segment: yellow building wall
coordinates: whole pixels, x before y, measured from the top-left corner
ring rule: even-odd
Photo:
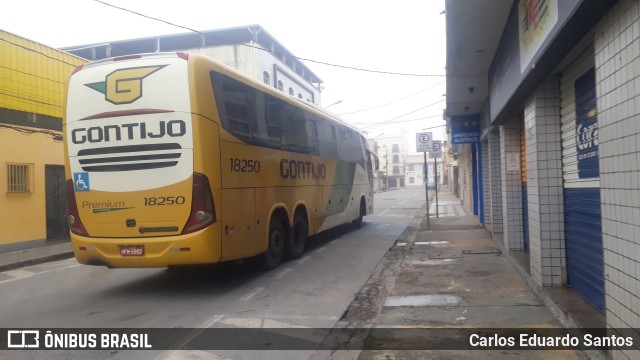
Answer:
[[[46,219],[45,164],[64,165],[62,141],[54,141],[53,134],[61,135],[61,132],[27,127],[29,121],[39,115],[46,115],[42,121],[50,128],[61,127],[65,86],[69,76],[76,66],[88,62],[83,59],[75,56],[4,31],[0,30],[0,229],[0,246],[10,244],[45,239],[47,234]],[[30,175],[32,192],[23,194],[8,194],[8,165],[11,163],[33,164]],[[37,133],[46,130],[49,134]],[[25,130],[29,135],[20,133]]]
[[[41,240],[46,238],[45,164],[64,165],[62,142],[55,142],[51,136],[40,134],[23,135],[12,129],[0,128],[0,229],[0,245],[16,243],[34,240]],[[32,193],[22,194],[8,194],[8,185],[7,163],[24,163],[33,164],[31,177],[32,183]]]
[[[87,61],[71,54],[46,46],[5,31],[0,30],[0,108],[10,109],[62,118],[62,105],[65,86],[67,79],[76,66],[86,63]]]

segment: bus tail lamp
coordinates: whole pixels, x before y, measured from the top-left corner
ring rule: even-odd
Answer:
[[[82,65],[78,65],[80,66],[76,66],[73,71],[72,74],[72,75],[82,70],[84,66]]]
[[[193,176],[193,184],[191,208],[190,216],[183,230],[182,234],[188,234],[202,229],[216,222],[216,218],[215,207],[210,186],[208,179],[204,174],[194,173]]]
[[[70,179],[66,181],[67,208],[67,220],[70,230],[75,234],[85,236],[89,236],[80,218],[75,196],[73,180]]]

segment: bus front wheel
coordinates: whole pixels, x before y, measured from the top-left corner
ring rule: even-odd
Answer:
[[[266,251],[259,256],[259,263],[260,267],[266,270],[270,270],[279,266],[282,260],[286,239],[285,234],[281,220],[277,217],[273,216],[271,219],[269,227],[268,240],[268,246]]]

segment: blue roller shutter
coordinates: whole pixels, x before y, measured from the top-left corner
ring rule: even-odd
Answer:
[[[604,312],[604,275],[598,155],[595,73],[593,66],[593,54],[588,52],[565,72],[562,79],[562,122],[565,236],[566,242],[567,275],[568,285],[599,311]]]

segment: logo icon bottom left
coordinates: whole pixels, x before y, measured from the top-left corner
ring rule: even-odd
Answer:
[[[7,335],[8,338],[7,345],[8,348],[39,348],[39,330],[8,330]]]

